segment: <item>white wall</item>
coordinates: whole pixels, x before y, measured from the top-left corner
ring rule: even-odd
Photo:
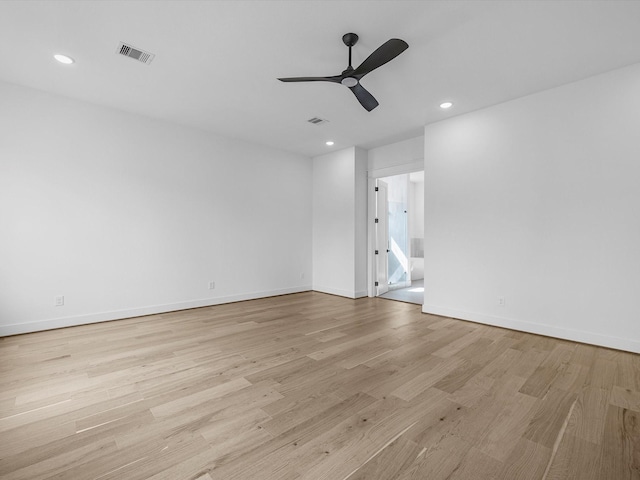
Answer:
[[[366,172],[366,152],[353,147],[313,158],[313,290],[354,298],[366,295],[365,277],[366,273],[366,260],[362,251],[366,242],[366,198],[365,194]]]
[[[424,182],[415,182],[411,181],[409,184],[409,208],[410,220],[409,224],[410,230],[410,238],[420,238],[424,237]]]
[[[368,163],[367,168],[370,176],[378,177],[389,176],[412,171],[422,170],[423,166],[424,152],[424,136],[421,136],[371,149],[368,152]],[[377,174],[372,175],[373,171]]]
[[[410,240],[420,238],[424,239],[424,181],[417,182],[409,181],[409,212],[410,216],[409,220]],[[424,257],[413,257],[414,253],[412,250],[410,259],[411,263],[411,280],[419,280],[424,278]]]
[[[199,131],[2,83],[0,91],[0,335],[17,333],[311,289],[311,159],[302,156],[224,138]],[[65,306],[54,308],[54,296],[65,295]],[[207,289],[210,279],[216,282],[215,290]]]
[[[360,148],[355,148],[354,154],[355,168],[355,208],[354,217],[355,239],[355,297],[367,296],[367,186],[367,167],[368,155],[367,151]]]
[[[425,299],[423,311],[633,351],[640,352],[640,325],[637,302],[640,289],[640,100],[640,64],[426,126],[425,131]],[[500,296],[505,297],[505,306],[497,305]]]

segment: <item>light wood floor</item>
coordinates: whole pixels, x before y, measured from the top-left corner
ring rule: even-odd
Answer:
[[[170,480],[415,479],[536,479],[640,479],[640,356],[424,314],[419,306],[376,299],[352,300],[311,292],[273,298],[10,337],[0,339],[0,478],[5,479],[166,479]]]

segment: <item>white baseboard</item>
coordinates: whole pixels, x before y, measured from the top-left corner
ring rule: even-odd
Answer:
[[[338,289],[331,287],[326,287],[314,285],[312,288],[314,292],[315,291],[349,298],[353,299],[362,297],[367,295],[366,291],[362,291],[360,292]]]
[[[640,342],[630,339],[605,335],[597,333],[560,327],[552,325],[493,316],[432,305],[424,304],[422,308],[422,312],[494,326],[573,341],[621,350],[640,354]]]
[[[18,324],[0,326],[0,336],[6,336],[108,321],[202,307],[308,291],[312,289],[310,285],[283,289],[247,293],[223,297],[195,300],[169,304],[156,305],[130,309],[51,319]],[[632,352],[640,354],[640,342],[629,339],[604,335],[586,331],[563,328],[551,325],[505,318],[425,304],[422,308],[423,313],[432,314],[521,331]],[[357,292],[314,286],[312,290],[351,298],[367,297],[366,291]]]
[[[189,309],[268,297],[310,291],[312,286],[301,286],[288,288],[257,292],[253,292],[222,297],[194,300],[169,304],[155,305],[129,309],[81,315],[70,317],[65,317],[15,324],[0,326],[0,337],[67,327],[122,319]]]

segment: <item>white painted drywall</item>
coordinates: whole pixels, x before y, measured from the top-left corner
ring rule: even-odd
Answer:
[[[416,238],[424,238],[424,181],[417,182],[409,181],[409,212],[410,216],[409,220],[410,240]],[[424,278],[424,257],[412,257],[410,258],[411,266],[411,280],[418,280]]]
[[[424,237],[424,182],[415,182],[411,181],[409,184],[409,206],[410,220],[409,224],[410,230],[410,238],[419,238]]]
[[[636,65],[426,126],[425,133],[425,300],[423,311],[632,351],[640,353],[640,322],[637,317],[640,286],[640,65]],[[505,297],[505,306],[499,306],[498,297]]]
[[[360,250],[365,248],[366,238],[364,231],[366,227],[366,176],[365,172],[366,152],[354,147],[348,148],[313,158],[313,290],[354,298],[366,295],[366,286],[362,285],[367,272],[363,268],[366,262]]]
[[[226,138],[13,85],[1,83],[0,96],[0,334],[4,335],[311,289],[311,204],[312,166],[310,158]],[[64,295],[65,306],[54,307],[54,296]],[[217,282],[214,290],[207,289],[209,280]]]
[[[421,135],[407,140],[393,143],[368,150],[368,163],[367,168],[369,172],[369,176],[377,178],[399,174],[406,173],[423,169],[424,149],[424,136]]]
[[[368,154],[366,150],[359,148],[355,148],[354,154],[355,170],[355,208],[354,217],[355,239],[355,297],[362,297],[367,295],[367,190],[367,170]]]

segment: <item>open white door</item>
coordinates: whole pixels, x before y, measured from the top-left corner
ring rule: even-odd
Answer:
[[[389,242],[388,219],[388,192],[387,185],[384,181],[376,180],[376,206],[375,243],[375,259],[376,273],[375,277],[376,287],[376,297],[388,291],[388,254]]]

